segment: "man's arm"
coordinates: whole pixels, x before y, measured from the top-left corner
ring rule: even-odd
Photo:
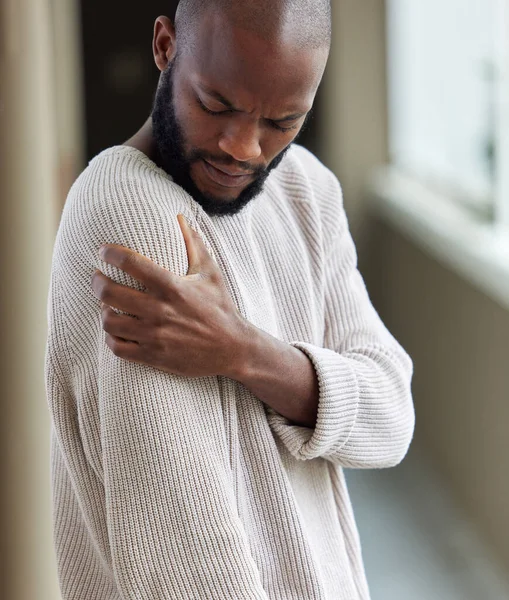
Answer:
[[[311,428],[315,427],[319,402],[319,384],[317,375],[312,362],[306,354],[297,348],[274,337],[247,322],[244,335],[238,342],[237,360],[232,365],[232,370],[229,376],[241,383],[257,397],[279,414],[285,417],[295,425]]]
[[[413,368],[411,359],[385,327],[372,305],[358,269],[355,247],[349,231],[339,184],[334,176],[332,184],[337,202],[334,217],[336,234],[326,260],[325,319],[326,330],[323,348],[299,340],[287,344],[253,327],[245,337],[239,355],[242,359],[231,376],[243,384],[267,405],[269,424],[296,458],[303,460],[322,457],[340,465],[361,468],[389,467],[399,463],[407,452],[413,433],[415,419],[410,387]]]
[[[128,246],[176,273],[186,274],[186,253],[172,208],[151,204],[148,194],[140,216],[129,190],[119,183],[118,198],[79,197],[79,186],[67,204],[56,241],[51,285],[47,372],[48,398],[53,425],[83,518],[93,539],[95,525],[106,519],[109,544],[88,543],[98,555],[97,565],[110,566],[121,597],[160,600],[164,598],[193,598],[206,600],[238,597],[239,589],[246,599],[263,600],[267,598],[235,505],[220,392],[216,377],[186,378],[118,358],[105,343],[105,333],[101,326],[101,305],[89,285],[94,269],[103,269],[111,279],[125,285],[138,286],[124,272],[101,262],[96,250],[105,242]],[[64,537],[70,541],[74,532],[68,531]],[[183,201],[180,210],[191,212]],[[74,527],[68,514],[66,527]],[[75,530],[74,537],[82,536],[83,531]],[[156,241],[165,239],[164,249]],[[62,532],[62,521],[55,526]]]

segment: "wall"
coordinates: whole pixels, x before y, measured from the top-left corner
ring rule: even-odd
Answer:
[[[159,76],[159,72],[154,62],[152,51],[152,41],[155,18],[165,14],[173,18],[178,3],[177,0],[153,0],[139,3],[123,0],[111,0],[105,3],[93,2],[89,0],[79,0],[81,8],[86,134],[86,155],[89,160],[102,150],[116,144],[121,144],[135,133],[143,124],[149,115]]]
[[[0,598],[11,600],[56,600],[60,598],[52,533],[52,513],[50,467],[50,421],[46,398],[43,371],[47,329],[47,300],[52,250],[64,196],[81,165],[82,157],[79,91],[79,51],[76,41],[78,26],[75,2],[68,0],[4,0],[0,5],[0,262],[2,281],[0,304],[0,327],[2,338],[0,369],[2,418],[0,424],[1,477],[0,504]]]
[[[332,4],[333,12],[333,43],[323,85],[321,100],[323,110],[320,133],[323,140],[323,148],[319,157],[340,177],[351,228],[357,241],[362,242],[365,207],[363,192],[366,174],[374,167],[387,161],[387,117],[385,85],[385,4],[383,0],[334,0]]]
[[[506,459],[509,454],[509,437],[506,432],[509,418],[509,312],[473,288],[459,277],[424,254],[411,242],[383,223],[372,220],[369,245],[365,248],[364,273],[373,301],[386,323],[414,359],[415,373],[413,386],[417,421],[415,443],[424,448],[461,506],[476,523],[485,537],[509,569],[509,509],[509,479]]]
[[[49,440],[50,422],[45,396],[43,372],[46,331],[46,299],[58,193],[57,168],[57,145],[53,135],[55,124],[51,46],[51,25],[49,3],[41,0],[10,0],[0,5],[0,70],[1,92],[0,127],[0,259],[2,282],[0,321],[2,336],[2,354],[0,362],[0,379],[2,383],[2,412],[0,441],[2,461],[0,562],[2,567],[0,597],[11,600],[49,600],[59,598],[52,542],[49,466]]]

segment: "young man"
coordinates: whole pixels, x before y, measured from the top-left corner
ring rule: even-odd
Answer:
[[[55,540],[63,599],[132,600],[305,600],[369,599],[358,537],[342,468],[394,467],[405,456],[413,434],[414,416],[411,394],[412,361],[384,326],[370,302],[358,269],[337,179],[308,151],[292,143],[309,115],[326,63],[330,42],[329,0],[181,0],[175,22],[161,16],[154,25],[153,54],[161,75],[151,117],[131,139],[98,155],[74,184],[64,210],[55,245],[48,310],[49,332],[46,359],[47,396],[52,418],[52,469]]]

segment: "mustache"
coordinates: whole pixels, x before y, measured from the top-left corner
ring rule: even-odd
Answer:
[[[195,162],[202,159],[208,160],[219,166],[232,167],[236,170],[242,171],[259,176],[263,174],[267,171],[267,167],[263,165],[255,165],[250,163],[237,161],[227,155],[223,156],[217,156],[209,152],[195,149],[190,152],[188,158],[188,162]]]

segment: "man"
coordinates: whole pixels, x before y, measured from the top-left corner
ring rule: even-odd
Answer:
[[[63,600],[295,599],[352,600],[369,598],[358,537],[342,468],[394,467],[405,456],[413,434],[414,416],[410,389],[412,362],[375,313],[359,273],[337,179],[310,153],[293,142],[306,121],[324,70],[330,45],[330,8],[327,0],[181,0],[174,24],[165,16],[156,20],[152,51],[161,74],[151,117],[129,141],[98,154],[75,183],[66,202],[55,245],[48,310],[49,330],[46,360],[47,395],[52,418],[52,469],[55,541]]]

